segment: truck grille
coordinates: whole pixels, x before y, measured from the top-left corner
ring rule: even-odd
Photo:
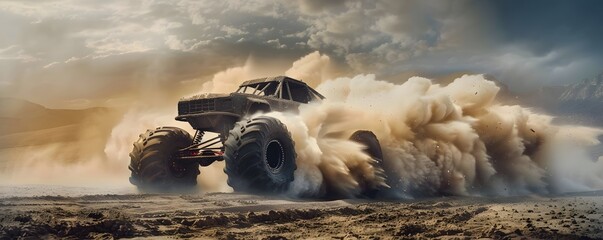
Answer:
[[[202,112],[211,111],[215,111],[216,109],[216,99],[201,99],[199,100],[198,100],[182,103],[179,104],[179,114],[188,114]]]

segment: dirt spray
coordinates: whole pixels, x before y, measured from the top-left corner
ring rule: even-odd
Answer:
[[[603,187],[603,161],[588,159],[581,149],[585,146],[598,144],[597,136],[603,132],[598,129],[576,126],[557,126],[551,123],[552,117],[535,113],[525,107],[502,105],[495,100],[499,89],[495,83],[486,79],[481,75],[465,75],[446,85],[435,84],[429,79],[414,76],[400,85],[376,80],[375,75],[359,75],[351,78],[341,78],[323,82],[316,89],[327,97],[325,101],[302,106],[299,115],[275,113],[268,114],[286,123],[296,144],[298,170],[291,189],[292,194],[304,196],[322,196],[333,193],[349,196],[357,194],[360,181],[380,181],[376,184],[389,185],[391,193],[404,197],[443,195],[493,195],[542,194]],[[375,178],[370,157],[362,153],[362,147],[346,139],[356,130],[369,130],[374,132],[380,141],[384,152],[383,167],[387,175],[387,180]]]
[[[359,75],[348,77],[332,65],[328,56],[314,52],[293,63],[290,69],[259,72],[250,64],[225,70],[214,75],[213,79],[204,84],[200,92],[233,92],[242,81],[258,77],[283,73],[306,82],[326,96],[326,100],[301,106],[298,114],[273,112],[268,114],[285,122],[295,142],[298,168],[289,193],[294,196],[317,197],[332,195],[348,197],[356,196],[361,191],[359,182],[369,182],[389,188],[391,193],[400,197],[412,197],[442,195],[510,195],[591,190],[603,188],[603,158],[591,159],[584,148],[599,144],[596,137],[603,132],[598,129],[576,126],[559,126],[551,123],[553,118],[517,105],[505,105],[497,100],[498,86],[481,75],[464,75],[445,85],[440,85],[429,79],[418,77],[380,81],[373,75]],[[60,142],[17,149],[3,150],[2,156],[7,159],[16,159],[2,168],[2,183],[15,184],[31,183],[78,184],[88,186],[92,184],[129,185],[127,167],[132,143],[144,129],[160,126],[178,126],[192,132],[188,124],[174,121],[175,105],[162,103],[175,103],[177,99],[155,97],[153,104],[133,104],[125,106],[115,125],[104,126],[111,122],[99,117],[99,123],[84,129],[86,133],[110,133],[108,137],[99,138],[102,142],[91,144],[89,134],[83,134],[80,140],[64,143]],[[378,137],[384,152],[383,166],[387,179],[382,179],[373,166],[374,160],[364,153],[361,145],[347,139],[355,130],[371,130]],[[222,161],[201,169],[200,188],[206,191],[232,191],[227,185]],[[74,154],[92,146],[96,155]],[[145,93],[154,91],[148,88]]]

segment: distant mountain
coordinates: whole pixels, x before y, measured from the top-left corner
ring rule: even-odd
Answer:
[[[27,112],[31,114],[41,114],[45,113],[48,109],[40,105],[24,100],[12,98],[0,98],[0,118],[18,118],[22,113]]]
[[[571,85],[561,94],[560,99],[561,102],[579,102],[583,101],[592,102],[599,102],[603,103],[603,72],[597,76],[593,78],[584,80],[580,82]]]
[[[561,87],[556,87],[554,91],[547,91],[549,95],[538,95],[544,103],[542,106],[559,117],[563,121],[568,122],[591,125],[603,126],[603,73],[592,78],[583,80],[567,86]]]
[[[102,114],[107,113],[111,110],[104,108],[92,108],[79,110],[59,109],[49,109],[41,105],[20,99],[12,98],[0,98],[0,135],[44,129],[53,128],[81,123],[90,117],[96,114]]]
[[[535,91],[519,95],[518,98],[518,103],[536,110],[540,112],[544,112],[555,116],[556,122],[572,124],[579,124],[603,127],[603,73],[591,78],[582,80],[569,85],[561,86],[543,86]]]

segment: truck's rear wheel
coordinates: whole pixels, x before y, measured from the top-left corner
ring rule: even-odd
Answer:
[[[236,191],[271,193],[278,193],[286,191],[293,180],[296,167],[295,159],[296,155],[294,148],[294,144],[289,133],[284,124],[274,118],[262,116],[249,120],[238,122],[230,132],[228,137],[224,145],[225,149],[224,157],[226,165],[224,170],[228,177],[228,184]]]
[[[387,179],[382,165],[383,157],[382,149],[378,140],[372,131],[360,130],[355,132],[350,136],[350,140],[357,142],[363,145],[367,148],[364,150],[367,154],[373,158],[372,164],[376,178]],[[361,194],[366,197],[374,198],[383,190],[387,189],[385,186],[377,184],[375,181],[360,182],[362,190]]]
[[[135,143],[132,151],[130,155],[131,160],[129,168],[131,172],[130,182],[135,185],[140,189],[146,191],[159,191],[164,192],[178,190],[187,190],[195,186],[197,182],[196,179],[199,172],[199,165],[194,163],[184,165],[175,161],[178,150],[191,145],[192,139],[190,135],[185,131],[179,128],[173,127],[159,127],[155,129],[150,129],[143,133]]]

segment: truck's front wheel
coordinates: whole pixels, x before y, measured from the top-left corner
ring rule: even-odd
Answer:
[[[289,133],[284,124],[274,118],[262,116],[249,120],[238,122],[230,132],[228,137],[224,145],[225,149],[224,157],[226,164],[224,171],[228,176],[228,184],[236,191],[271,193],[278,193],[286,191],[293,180],[296,167],[295,159],[296,155],[294,148],[294,144]]]
[[[200,173],[198,164],[183,164],[175,161],[178,150],[186,147],[192,145],[192,138],[187,132],[179,128],[173,127],[159,127],[155,129],[150,129],[143,133],[135,143],[132,151],[130,155],[131,160],[129,168],[131,172],[130,182],[143,191],[159,191],[164,192],[178,190],[188,190],[195,186],[197,182],[197,175]]]

